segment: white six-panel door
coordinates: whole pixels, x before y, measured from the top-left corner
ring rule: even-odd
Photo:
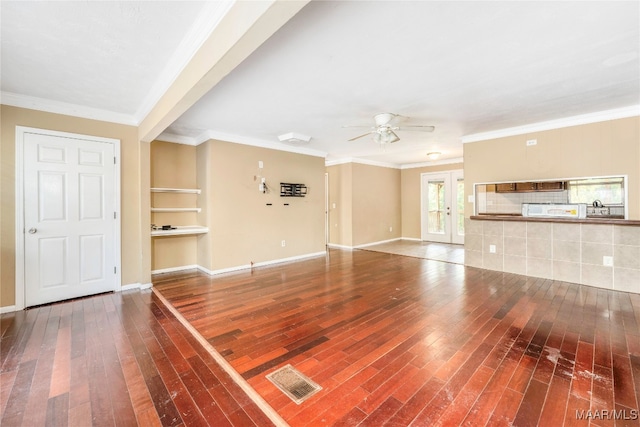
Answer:
[[[115,217],[117,205],[115,154],[114,144],[100,141],[47,134],[23,132],[24,264],[24,288],[25,306],[30,306],[109,291],[116,289],[116,241],[117,225]]]

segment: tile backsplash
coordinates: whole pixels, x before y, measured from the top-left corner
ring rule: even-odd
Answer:
[[[568,203],[569,195],[567,190],[562,191],[542,192],[506,192],[502,193],[498,192],[483,192],[477,194],[478,209],[478,213],[518,214],[521,213],[521,207],[523,203]]]

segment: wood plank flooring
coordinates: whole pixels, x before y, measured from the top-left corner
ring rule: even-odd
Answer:
[[[330,250],[326,257],[212,277],[195,272],[155,277],[154,285],[291,426],[338,425],[346,426],[517,425],[577,425],[582,426],[637,425],[640,390],[640,295],[610,291],[572,284],[465,267],[460,265],[362,250],[348,251]],[[298,406],[264,377],[270,372],[288,363],[322,386],[323,390]]]
[[[2,337],[0,343],[0,423],[3,427],[26,426],[190,426],[268,426],[273,424],[255,404],[219,366],[197,341],[150,291],[130,291],[121,293],[101,295],[2,315],[0,324]]]
[[[324,257],[210,277],[194,271],[154,277],[155,291],[161,293],[290,426],[425,426],[437,425],[536,426],[637,426],[640,391],[640,295],[612,291],[466,267],[455,264],[369,251],[330,250]],[[274,425],[152,291],[131,291],[76,300],[0,316],[0,426],[166,425],[263,426]],[[265,375],[289,363],[324,388],[298,406],[267,380]]]

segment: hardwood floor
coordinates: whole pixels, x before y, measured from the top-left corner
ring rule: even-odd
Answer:
[[[332,250],[324,257],[210,277],[196,271],[154,276],[155,293],[132,291],[77,300],[1,316],[0,375],[0,426],[72,425],[204,425],[267,426],[273,423],[205,348],[212,345],[276,412],[292,426],[331,425],[351,426],[512,425],[637,426],[640,391],[640,295],[612,291],[473,268],[455,264],[363,250]],[[288,363],[324,388],[300,405],[295,404],[264,376]],[[190,324],[185,328],[161,302],[166,297]],[[193,326],[207,341],[204,346],[188,331]]]
[[[283,418],[292,426],[325,425],[401,426],[410,425],[638,425],[638,402],[640,387],[640,295],[464,267],[460,265],[375,252],[330,250],[327,256],[289,264],[212,277],[196,273],[157,277],[154,285]],[[264,375],[289,363],[324,388],[301,405],[294,403],[266,379]],[[628,419],[614,420],[612,415],[602,418],[604,412]]]
[[[17,426],[154,426],[207,425],[264,426],[273,425],[259,408],[215,362],[210,355],[150,291],[130,291],[116,294],[108,294],[2,315],[0,324],[2,336],[0,347],[0,425],[8,427]]]

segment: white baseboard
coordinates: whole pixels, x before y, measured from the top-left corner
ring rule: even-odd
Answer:
[[[140,289],[142,290],[149,289],[153,287],[153,283],[147,283],[145,284],[140,284]]]
[[[133,284],[122,285],[120,289],[117,291],[125,291],[137,289],[140,289],[141,285],[140,283],[131,283]]]
[[[209,275],[214,275],[232,272],[259,267],[267,266],[281,263],[294,261],[326,255],[326,251],[319,252],[307,254],[285,258],[261,262],[255,263],[253,265],[249,264],[243,265],[227,268],[215,270],[210,270],[206,268],[201,266],[197,266],[198,269]]]
[[[422,239],[418,238],[404,237],[402,237],[401,240],[414,241],[422,242]]]
[[[186,270],[197,269],[200,267],[197,265],[187,265],[185,266],[180,266],[168,268],[153,270],[152,269],[151,274],[161,274],[165,273],[176,272]]]
[[[330,248],[348,250],[353,250],[354,248],[355,247],[349,246],[336,244],[332,244],[330,243],[326,245]]]
[[[16,306],[14,305],[10,305],[12,306],[8,306],[0,307],[0,314],[2,314],[14,312],[16,311]]]
[[[401,238],[393,238],[395,239],[391,239],[380,241],[364,244],[359,245],[355,246],[356,250],[358,248],[362,248],[366,247],[380,244],[393,242],[396,241],[401,240]]]

